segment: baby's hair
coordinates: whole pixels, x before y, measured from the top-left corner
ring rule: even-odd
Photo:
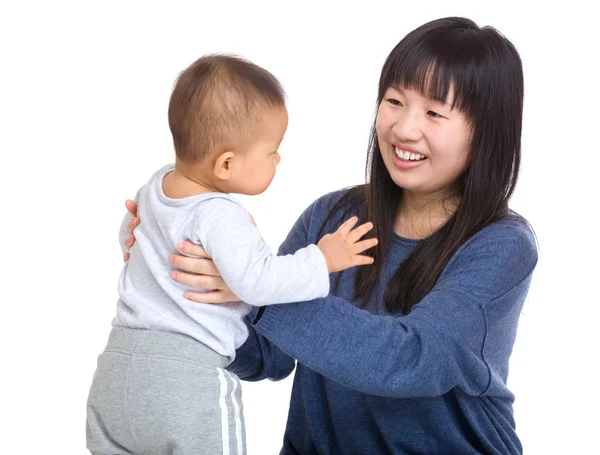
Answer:
[[[236,149],[247,147],[260,131],[264,116],[270,109],[285,107],[285,93],[280,83],[271,73],[259,66],[240,57],[222,54],[211,54],[199,58],[180,74],[176,81],[170,100],[168,114],[169,122],[177,158],[188,163],[194,163],[203,159],[216,147]]]

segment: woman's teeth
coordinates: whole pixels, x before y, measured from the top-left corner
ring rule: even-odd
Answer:
[[[419,161],[425,159],[425,156],[422,155],[417,153],[413,153],[399,149],[398,147],[395,147],[395,152],[398,158],[402,160],[409,161]]]

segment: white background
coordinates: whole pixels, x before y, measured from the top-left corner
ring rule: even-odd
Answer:
[[[206,52],[237,52],[270,70],[283,82],[289,97],[290,127],[281,148],[282,162],[272,187],[262,196],[244,199],[265,239],[276,249],[301,211],[316,197],[338,188],[363,182],[365,154],[381,66],[388,53],[406,33],[429,20],[449,15],[466,15],[482,25],[493,25],[515,43],[523,59],[526,82],[522,175],[512,206],[532,222],[540,242],[540,260],[522,316],[508,384],[516,394],[515,412],[518,430],[527,454],[598,454],[599,317],[598,213],[599,118],[597,25],[584,1],[529,7],[526,2],[394,2],[368,1],[352,8],[348,2],[239,2],[101,2],[20,2],[0,8],[1,66],[0,70],[1,234],[1,400],[3,454],[85,454],[85,402],[97,355],[105,344],[115,308],[117,278],[122,264],[117,235],[126,197],[130,199],[155,169],[174,159],[166,112],[172,84],[179,71]],[[249,454],[278,454],[286,420],[291,380],[243,385]]]

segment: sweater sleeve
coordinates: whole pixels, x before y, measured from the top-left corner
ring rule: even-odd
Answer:
[[[457,386],[469,395],[502,394],[508,389],[496,385],[505,381],[505,371],[513,344],[518,319],[537,258],[537,251],[530,235],[519,228],[509,227],[479,233],[457,252],[430,293],[406,316],[401,317],[374,315],[332,295],[310,302],[268,307],[254,326],[256,330],[307,367],[351,389],[374,395],[400,398],[438,396]]]
[[[249,335],[244,344],[237,349],[235,359],[226,369],[234,373],[241,379],[248,381],[256,381],[267,379],[277,381],[283,379],[291,374],[295,367],[295,360],[255,330],[250,323],[256,316],[259,307],[254,307],[252,311],[245,317],[245,322],[248,328]]]
[[[326,296],[329,292],[329,275],[325,258],[318,247],[312,244],[299,249],[293,253],[278,256],[272,253],[268,245],[262,240],[247,211],[235,201],[223,198],[215,198],[205,203],[210,205],[199,212],[202,218],[195,222],[197,238],[191,240],[197,243],[201,243],[218,268],[224,280],[232,291],[244,302],[256,306],[303,301]]]

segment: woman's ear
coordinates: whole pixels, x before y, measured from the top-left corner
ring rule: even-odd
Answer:
[[[234,163],[236,159],[235,153],[231,151],[226,151],[218,155],[216,159],[214,164],[213,171],[214,175],[221,180],[225,181],[230,179],[232,175],[232,170]]]

